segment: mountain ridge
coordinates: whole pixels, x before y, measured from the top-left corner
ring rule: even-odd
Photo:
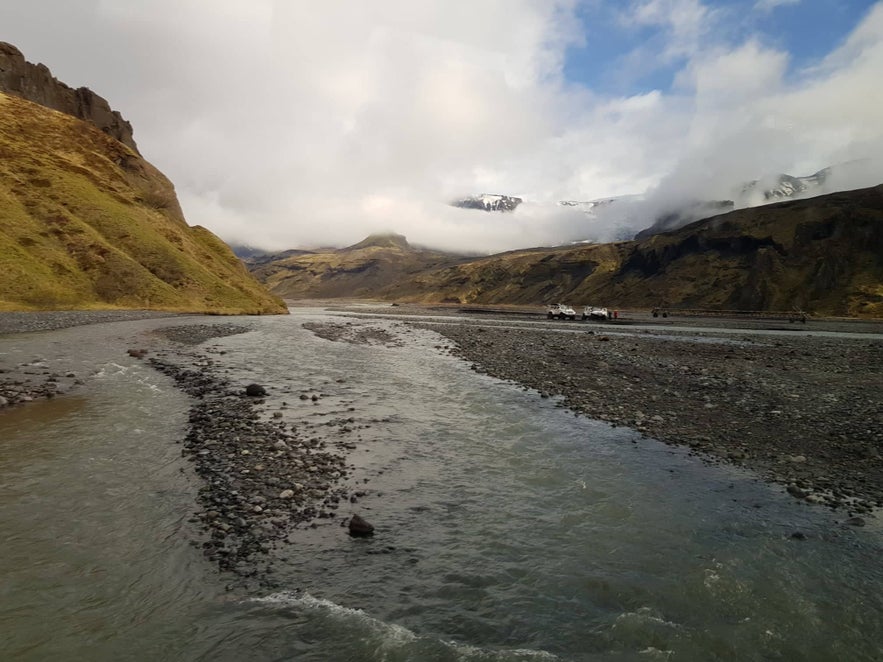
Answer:
[[[290,257],[281,270],[270,264],[254,272],[278,295],[291,298],[315,298],[348,296],[427,303],[544,304],[561,299],[572,303],[644,308],[662,305],[725,310],[788,310],[794,307],[816,314],[883,317],[883,185],[733,211],[641,239],[601,244],[524,249],[479,258],[438,256],[435,262],[411,259],[408,269],[386,272],[361,251],[347,251],[349,275],[370,269],[372,278],[360,287],[336,287],[343,272],[334,270],[332,253]]]
[[[676,200],[664,200],[673,197],[664,185],[649,194],[632,194],[585,200],[571,199],[557,201],[556,206],[580,211],[595,223],[603,222],[606,227],[617,229],[609,237],[618,240],[635,238],[640,239],[728,211],[764,205],[791,199],[801,199],[856,187],[842,186],[844,180],[859,179],[866,186],[875,184],[877,180],[866,181],[868,176],[856,176],[863,170],[871,171],[869,158],[845,162],[824,168],[810,175],[798,176],[782,173],[730,186],[716,186],[715,191],[724,195],[703,197],[700,193],[693,192],[676,196]],[[514,212],[525,201],[521,198],[499,194],[483,194],[452,201],[451,206],[488,212]],[[587,236],[571,239],[570,243],[597,243],[598,237]],[[830,186],[835,179],[841,184]]]

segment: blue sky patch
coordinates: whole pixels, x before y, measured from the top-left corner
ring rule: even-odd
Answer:
[[[687,63],[687,52],[674,55],[667,52],[670,46],[677,45],[669,26],[640,24],[633,19],[634,8],[642,2],[595,2],[587,0],[578,8],[577,15],[582,24],[584,43],[567,49],[563,76],[568,82],[585,86],[598,93],[629,96],[655,90],[669,91],[677,73]],[[717,0],[701,3],[711,12],[696,45],[680,44],[687,50],[695,47],[697,55],[716,46],[732,47],[753,39],[765,47],[787,52],[790,57],[790,71],[798,71],[817,62],[840,45],[877,2],[869,0],[809,0],[769,2],[765,8],[762,0]]]

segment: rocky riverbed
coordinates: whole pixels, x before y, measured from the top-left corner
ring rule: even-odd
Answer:
[[[170,325],[147,333],[127,351],[130,358],[144,361],[173,379],[176,385],[192,399],[185,438],[175,440],[182,445],[182,455],[191,461],[200,480],[197,503],[191,521],[203,530],[203,553],[221,569],[267,586],[274,586],[272,552],[296,528],[334,519],[340,503],[355,503],[366,492],[345,485],[342,479],[350,472],[344,460],[352,445],[343,433],[354,430],[349,418],[325,435],[298,430],[282,419],[288,403],[275,397],[271,406],[265,396],[278,396],[268,385],[232,383],[225,375],[221,357],[225,352],[207,343],[212,339],[251,331],[247,322]],[[0,354],[0,408],[21,405],[42,397],[55,397],[87,382],[89,375],[55,374],[52,359],[35,356],[24,362],[7,363]],[[9,333],[56,329],[99,322],[135,320],[164,315],[130,313],[0,313],[0,328]],[[293,397],[309,402],[319,400],[320,394],[307,389]]]
[[[761,336],[720,336],[690,333],[624,333],[604,329],[567,333],[549,329],[523,329],[484,325],[433,325],[428,327],[453,341],[455,354],[473,363],[475,369],[537,390],[544,397],[562,397],[562,406],[617,426],[627,426],[666,443],[688,446],[707,459],[744,465],[786,488],[794,497],[840,509],[854,525],[883,504],[883,344],[872,338],[828,338],[805,335]]]
[[[24,361],[9,361],[5,353],[0,355],[0,409],[29,402],[41,398],[51,398],[68,392],[83,384],[84,376],[71,371],[58,372],[41,356],[26,357]],[[9,334],[41,332],[97,323],[171,317],[177,314],[157,311],[58,311],[36,312],[0,312],[0,337]]]
[[[464,320],[461,324],[401,322],[427,328],[450,340],[437,345],[438,351],[450,351],[473,364],[474,369],[517,383],[584,415],[634,429],[646,437],[688,447],[707,460],[741,464],[782,485],[795,498],[835,508],[851,523],[860,524],[883,505],[883,343],[873,337],[829,338],[805,335],[717,335],[692,331],[668,332],[574,325],[517,327],[502,319]],[[227,375],[222,351],[209,340],[251,330],[247,322],[183,324],[158,329],[130,353],[172,378],[193,400],[182,450],[201,479],[193,521],[204,531],[203,553],[222,570],[272,586],[274,548],[287,543],[293,530],[323,522],[347,524],[338,507],[359,501],[364,494],[347,481],[353,469],[346,462],[356,427],[352,418],[335,419],[329,431],[286,423],[287,397],[316,403],[322,392],[304,387],[300,393],[274,392],[273,384],[232,383]],[[84,379],[74,373],[56,374],[37,357],[20,365],[0,364],[0,406],[69,391]],[[364,345],[400,346],[408,336],[369,322],[304,323],[311,332],[328,340]],[[91,313],[38,320],[40,324],[89,323]],[[35,330],[32,324],[0,315],[0,327],[24,331]]]
[[[225,353],[210,346],[195,347],[215,337],[247,332],[247,326],[218,324],[163,328],[156,333],[181,346],[148,358],[153,367],[174,379],[178,387],[193,398],[182,454],[194,463],[196,473],[202,478],[196,511],[192,521],[200,524],[208,537],[202,544],[205,556],[218,565],[219,570],[232,572],[244,578],[255,578],[261,585],[274,587],[272,549],[284,544],[290,533],[299,526],[315,526],[315,520],[334,519],[339,503],[358,500],[341,481],[348,474],[343,442],[335,449],[317,435],[309,437],[281,420],[289,403],[284,401],[271,413],[266,405],[267,388],[260,384],[233,384],[225,378],[217,355]],[[298,398],[318,400],[319,395],[303,393]]]

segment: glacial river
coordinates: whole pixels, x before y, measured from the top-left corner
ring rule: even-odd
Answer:
[[[877,527],[857,529],[837,523],[838,515],[802,503],[736,469],[707,466],[687,453],[581,417],[514,385],[487,378],[435,347],[448,343],[428,331],[409,331],[397,320],[362,320],[315,309],[296,309],[291,317],[219,320],[249,327],[252,331],[207,342],[233,382],[260,382],[269,388],[268,413],[287,400],[284,419],[310,435],[334,435],[333,421],[353,417],[352,479],[368,494],[358,503],[340,508],[338,519],[296,532],[277,556],[274,590],[244,589],[203,558],[193,514],[198,480],[180,451],[190,402],[168,379],[124,352],[130,346],[160,347],[144,332],[165,325],[219,322],[218,318],[124,322],[0,338],[0,360],[89,375],[84,386],[69,395],[0,413],[0,659],[9,660],[696,660],[883,660],[883,537]],[[320,339],[300,324],[328,320],[382,326],[406,341],[399,346],[357,345]],[[377,527],[371,539],[348,538],[339,520],[357,511]],[[323,394],[316,404],[292,396],[307,387]]]

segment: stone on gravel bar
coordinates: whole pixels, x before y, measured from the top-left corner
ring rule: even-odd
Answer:
[[[266,389],[262,386],[256,383],[252,383],[247,386],[245,390],[246,395],[252,397],[261,397],[267,395]]]

